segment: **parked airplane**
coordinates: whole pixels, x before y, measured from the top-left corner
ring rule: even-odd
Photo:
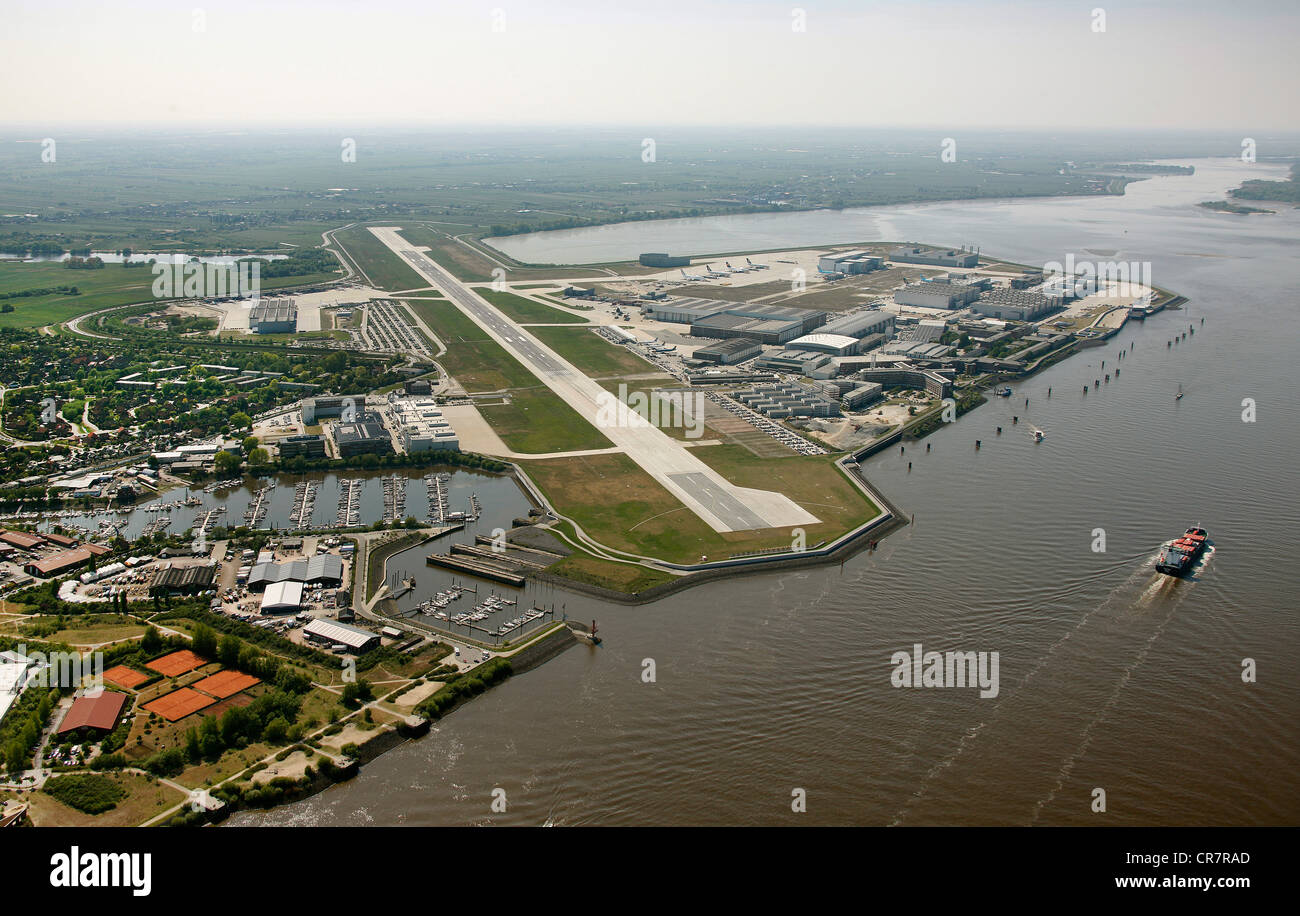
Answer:
[[[703,276],[695,275],[688,275],[683,269],[681,272],[683,278],[687,280],[694,281],[705,281],[707,278]]]
[[[764,269],[768,269],[768,265],[764,264],[757,264],[753,262],[747,257],[746,260],[748,266],[752,269],[759,270]]]

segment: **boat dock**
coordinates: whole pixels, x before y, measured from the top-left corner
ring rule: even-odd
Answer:
[[[431,554],[426,559],[427,565],[438,566],[466,573],[521,588],[525,583],[525,576],[500,566],[490,564],[476,557],[454,556],[450,554]],[[458,545],[453,545],[453,550]]]

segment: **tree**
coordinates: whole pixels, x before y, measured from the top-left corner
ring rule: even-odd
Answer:
[[[141,650],[146,657],[151,657],[162,649],[162,640],[161,635],[155,627],[149,626],[146,630],[141,641]]]
[[[217,453],[214,459],[214,464],[216,472],[220,475],[230,476],[238,473],[242,464],[241,458],[233,453],[223,450]]]
[[[258,466],[262,466],[268,464],[270,460],[268,451],[263,448],[254,448],[249,454],[249,461],[251,465]]]
[[[215,631],[203,624],[199,624],[195,628],[192,641],[192,649],[194,653],[208,659],[217,659],[217,640]]]
[[[241,641],[232,634],[227,634],[221,638],[217,652],[218,658],[222,665],[229,669],[238,667],[241,645]]]
[[[289,724],[283,716],[277,716],[269,721],[266,725],[263,734],[264,739],[269,742],[278,744],[284,740],[289,730]]]
[[[242,447],[246,455],[258,447],[258,438],[250,435],[242,441]]]
[[[246,412],[238,411],[230,416],[229,421],[233,429],[239,429],[250,428],[252,425],[252,419]]]

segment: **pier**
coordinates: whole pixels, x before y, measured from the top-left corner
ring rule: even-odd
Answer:
[[[479,559],[447,554],[431,554],[426,559],[427,565],[438,566],[463,572],[493,581],[499,582],[521,588],[526,580],[522,574],[489,564]]]

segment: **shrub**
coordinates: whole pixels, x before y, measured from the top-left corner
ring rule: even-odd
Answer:
[[[77,774],[55,778],[46,783],[44,791],[63,803],[87,814],[96,815],[116,807],[117,802],[126,797],[127,792],[109,777],[95,774]]]

